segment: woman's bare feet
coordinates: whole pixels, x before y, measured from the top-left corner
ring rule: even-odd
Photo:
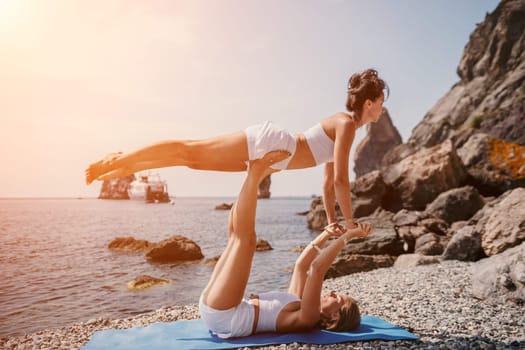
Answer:
[[[104,181],[119,178],[123,178],[128,176],[134,174],[134,171],[128,168],[118,168],[118,169],[110,171],[99,176],[96,180]]]
[[[101,160],[97,162],[93,163],[85,170],[86,182],[88,185],[95,180],[99,179],[102,175],[114,170],[113,165],[114,161],[119,158],[122,154],[122,152],[115,153],[111,153],[106,156]]]

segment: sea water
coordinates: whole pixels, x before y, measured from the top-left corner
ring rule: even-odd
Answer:
[[[139,201],[120,201],[89,199],[0,199],[0,336],[15,335],[64,326],[100,317],[109,318],[124,318],[165,306],[197,303],[200,293],[207,282],[213,268],[202,264],[203,260],[220,255],[227,242],[227,222],[229,211],[213,210],[218,203],[233,203],[234,198],[174,198],[174,204],[149,204]],[[259,238],[267,240],[274,250],[266,252],[256,252],[246,293],[286,289],[291,275],[290,271],[298,255],[292,248],[306,244],[317,234],[308,230],[305,217],[296,214],[309,209],[311,198],[274,198],[258,201],[256,229]],[[127,236],[157,242],[175,235],[183,235],[193,240],[200,246],[205,257],[202,261],[187,263],[157,264],[148,262],[142,254],[112,252],[106,247],[114,238]],[[171,284],[153,287],[142,291],[127,290],[127,282],[142,274],[173,280]]]

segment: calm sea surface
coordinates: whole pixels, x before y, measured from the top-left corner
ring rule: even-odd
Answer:
[[[214,211],[215,205],[225,202],[231,203],[235,198],[175,198],[175,204],[148,204],[138,201],[117,201],[90,199],[0,199],[0,336],[28,333],[48,328],[55,328],[99,317],[122,318],[157,309],[163,306],[196,303],[213,269],[197,263],[165,264],[149,264],[142,254],[129,254],[110,252],[106,245],[116,237],[127,236],[156,242],[180,233],[198,243],[206,259],[219,255],[226,245],[228,211]],[[286,288],[291,274],[285,270],[292,267],[298,254],[290,251],[292,247],[307,243],[315,234],[307,229],[305,217],[295,213],[309,209],[311,198],[276,198],[268,200],[259,200],[257,226],[258,237],[269,241],[275,250],[256,253],[247,292]],[[140,274],[172,279],[173,283],[140,291],[129,291],[126,284]]]

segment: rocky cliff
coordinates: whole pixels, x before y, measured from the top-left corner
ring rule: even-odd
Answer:
[[[367,126],[367,133],[364,139],[359,144],[356,149],[354,157],[354,171],[357,178],[372,171],[379,169],[384,155],[392,148],[402,143],[402,138],[395,126],[394,126],[387,110],[385,108],[385,111],[376,123],[369,123]]]
[[[433,146],[451,138],[458,148],[473,133],[480,131],[508,142],[525,145],[525,0],[507,0],[501,2],[493,13],[487,14],[484,21],[473,31],[467,44],[457,70],[460,79],[446,95],[442,97],[415,128],[407,142],[416,148]]]

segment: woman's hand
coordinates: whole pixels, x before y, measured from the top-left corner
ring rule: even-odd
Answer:
[[[372,231],[372,226],[368,224],[364,223],[357,223],[357,227],[355,228],[349,229],[346,231],[346,235],[347,239],[349,239],[357,237],[367,237]]]

